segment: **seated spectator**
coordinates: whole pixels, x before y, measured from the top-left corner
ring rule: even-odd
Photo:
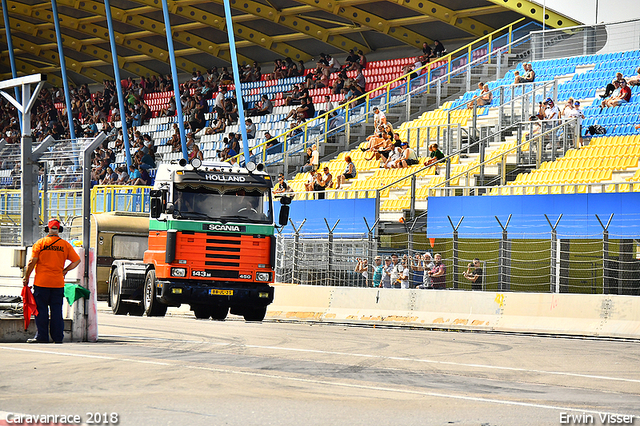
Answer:
[[[111,185],[116,183],[118,179],[118,175],[113,170],[110,166],[106,168],[106,172],[103,178],[100,182],[101,185]]]
[[[127,168],[124,166],[122,166],[118,168],[117,167],[116,171],[118,175],[118,180],[114,183],[117,185],[126,185],[129,180],[129,176],[127,172]]]
[[[620,93],[616,97],[612,96],[608,99],[603,100],[602,107],[616,107],[625,104],[629,102],[631,97],[631,90],[628,86],[626,80],[623,79],[620,83]]]
[[[604,99],[611,96],[619,87],[619,83],[624,79],[622,74],[621,72],[617,72],[615,77],[613,81],[606,86],[604,95],[603,93],[600,97]]]
[[[487,104],[491,102],[492,95],[490,91],[488,91],[488,85],[481,82],[477,84],[479,89],[481,93],[473,97],[467,104],[467,109],[472,109],[474,105],[482,106]],[[487,101],[488,98],[488,103]]]
[[[266,155],[270,155],[275,154],[282,153],[283,147],[281,143],[277,139],[273,138],[269,131],[266,131],[264,135],[264,140],[267,142],[265,146],[266,150]]]
[[[278,182],[275,186],[274,191],[273,189],[273,194],[277,195],[280,194],[285,194],[291,192],[293,192],[292,188],[289,186],[284,177],[283,173],[279,173],[278,178]]]
[[[426,61],[430,61],[436,57],[433,51],[426,41],[425,43],[424,41],[422,48],[423,55],[426,60]]]
[[[445,55],[446,53],[446,49],[443,45],[439,40],[434,40],[434,47],[433,52],[435,56],[439,58]]]
[[[309,175],[305,184],[305,190],[310,192],[315,190],[315,185],[319,177],[315,170],[311,169],[307,171],[309,171]]]
[[[256,126],[249,117],[245,121],[247,135],[247,139],[254,139],[257,131]]]
[[[331,117],[328,124],[328,129],[329,131],[337,129],[342,129],[342,127],[345,123],[345,119],[343,114],[337,110],[331,113]]]
[[[141,185],[146,186],[151,185],[151,178],[147,171],[139,166],[138,171],[139,177],[131,181],[130,185]]]
[[[304,97],[301,100],[301,106],[297,108],[291,110],[288,114],[283,120],[284,121],[291,119],[301,118],[306,119],[313,118],[315,114],[315,109],[312,102],[311,103],[310,98]]]
[[[516,70],[514,73],[514,84],[520,84],[524,82],[523,77],[520,76],[520,72]]]
[[[136,180],[141,177],[141,175],[136,166],[132,164],[129,168],[129,178],[127,182],[126,183],[130,185],[133,185]]]
[[[362,71],[362,69],[360,66],[356,64],[355,66],[358,72],[354,80],[356,85],[357,85],[361,92],[364,93],[366,85],[366,80]]]
[[[354,163],[348,154],[345,158],[346,166],[344,172],[337,177],[336,188],[334,189],[338,190],[344,184],[346,180],[351,179],[356,177],[357,171]]]
[[[399,147],[394,147],[390,153],[390,154],[386,162],[382,166],[386,169],[398,168],[400,161],[401,163],[402,157],[402,149]]]
[[[438,171],[438,162],[445,158],[444,154],[440,151],[437,143],[432,143],[429,147],[430,154],[429,155],[429,160],[424,163],[425,166],[430,166],[435,165],[435,175],[439,174]]]
[[[397,167],[406,168],[413,165],[418,164],[418,158],[414,150],[405,142],[401,143],[401,148],[403,149],[401,161],[397,165]]]
[[[311,147],[307,147],[306,152],[306,159],[305,163],[302,167],[301,169],[301,173],[305,173],[315,169],[312,161],[313,159],[313,151]]]
[[[201,159],[200,160],[200,162],[204,160],[202,152],[199,148],[198,144],[196,143],[195,142],[191,150],[188,155],[188,158],[189,162],[195,158]]]
[[[358,55],[355,53],[354,49],[350,49],[348,55],[345,60],[345,70],[350,70],[355,69],[354,64],[358,63],[359,59]]]
[[[331,99],[329,95],[325,95],[324,98],[324,103],[320,105],[320,110],[318,110],[318,115],[321,115],[334,109],[337,105],[334,104],[330,99]]]
[[[155,160],[155,150],[152,146],[148,152],[141,156],[139,165],[144,169],[148,170],[156,167]]]
[[[267,95],[262,95],[261,98],[261,102],[260,107],[255,110],[249,115],[256,116],[263,116],[269,114],[271,114],[273,110],[273,105],[271,101],[269,99]]]
[[[522,83],[530,83],[535,81],[535,72],[532,68],[532,64],[530,63],[525,63],[523,66],[525,73],[521,80]]]
[[[291,93],[286,97],[285,101],[285,105],[300,105],[302,101],[301,100],[306,97],[306,95],[303,91],[300,85],[294,85],[294,86]]]
[[[640,85],[640,66],[636,71],[637,74],[626,79],[629,86],[636,86]]]
[[[359,63],[362,69],[366,69],[368,62],[362,50],[360,50],[358,51]]]
[[[213,122],[213,126],[206,128],[205,133],[205,135],[208,135],[222,133],[226,130],[226,125],[225,120],[219,119],[215,119],[211,122]]]

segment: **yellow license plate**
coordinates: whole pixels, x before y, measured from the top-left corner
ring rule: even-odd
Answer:
[[[210,289],[210,295],[217,295],[232,296],[233,294],[233,290],[226,290],[214,289]]]

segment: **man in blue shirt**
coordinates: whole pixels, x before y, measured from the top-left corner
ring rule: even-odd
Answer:
[[[380,287],[382,279],[383,271],[382,257],[380,256],[376,256],[374,260],[374,269],[372,281],[373,281],[373,287]]]

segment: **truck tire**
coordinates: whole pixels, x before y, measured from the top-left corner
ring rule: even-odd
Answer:
[[[243,316],[244,316],[245,321],[255,321],[259,322],[263,320],[266,314],[266,305],[265,307],[253,308],[247,308],[244,312]]]
[[[225,306],[213,306],[211,309],[211,318],[214,320],[221,321],[225,320],[229,312],[229,307]]]
[[[209,319],[211,316],[211,307],[204,305],[192,305],[191,307],[195,317],[198,319]]]
[[[116,315],[126,315],[128,311],[128,306],[122,300],[120,292],[120,280],[118,276],[117,272],[114,268],[110,276],[109,283],[109,301],[112,311]]]
[[[156,274],[154,269],[150,269],[145,276],[145,281],[143,293],[143,302],[144,312],[148,317],[157,316],[165,316],[167,309],[167,305],[160,302],[157,298],[155,293],[156,289]]]

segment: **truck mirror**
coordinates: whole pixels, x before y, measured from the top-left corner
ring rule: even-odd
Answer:
[[[162,212],[162,201],[160,198],[154,197],[150,199],[150,216],[153,218],[159,218]]]
[[[290,206],[288,205],[282,205],[280,209],[279,218],[279,224],[280,226],[284,226],[288,223]]]
[[[284,195],[280,198],[280,203],[283,205],[287,205],[291,204],[292,200],[292,198],[288,196]]]
[[[150,194],[149,192],[150,197],[162,197],[162,190],[150,190]]]

